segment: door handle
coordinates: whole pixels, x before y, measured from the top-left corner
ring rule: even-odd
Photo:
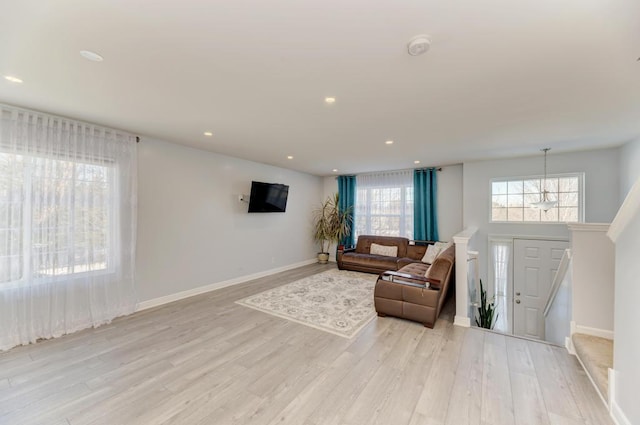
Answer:
[[[518,299],[517,299],[514,301],[518,304],[519,304],[522,302]]]

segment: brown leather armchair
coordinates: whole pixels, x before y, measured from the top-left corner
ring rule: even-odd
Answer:
[[[375,286],[374,295],[375,309],[379,316],[392,316],[411,320],[423,323],[425,327],[433,328],[435,322],[439,315],[447,294],[448,289],[455,277],[454,265],[455,261],[455,245],[452,245],[440,254],[430,266],[424,263],[412,263],[402,267],[398,272],[386,271],[380,274]]]

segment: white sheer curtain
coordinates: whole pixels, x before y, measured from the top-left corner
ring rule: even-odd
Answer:
[[[400,236],[413,239],[413,170],[400,170],[366,174],[356,176],[356,194],[354,219],[355,225],[355,237],[362,234],[368,234],[386,236]]]
[[[489,242],[490,252],[490,263],[491,276],[493,279],[493,285],[488,285],[487,290],[489,297],[495,296],[496,310],[499,315],[496,321],[494,329],[500,331],[508,333],[512,332],[512,324],[508,302],[511,297],[511,263],[513,239],[498,239],[490,238]]]
[[[136,140],[133,136],[109,129],[7,106],[0,106],[0,350],[106,323],[118,316],[132,313],[135,308],[134,276],[137,185]]]

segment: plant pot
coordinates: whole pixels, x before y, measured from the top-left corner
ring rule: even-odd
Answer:
[[[325,253],[321,252],[322,253],[318,253],[318,263],[323,264],[327,264],[329,259],[329,253]]]

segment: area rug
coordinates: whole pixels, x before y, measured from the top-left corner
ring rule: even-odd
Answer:
[[[312,276],[265,291],[237,301],[238,304],[344,337],[351,338],[376,316],[373,304],[373,294],[375,283],[377,279],[377,275],[332,269]]]

